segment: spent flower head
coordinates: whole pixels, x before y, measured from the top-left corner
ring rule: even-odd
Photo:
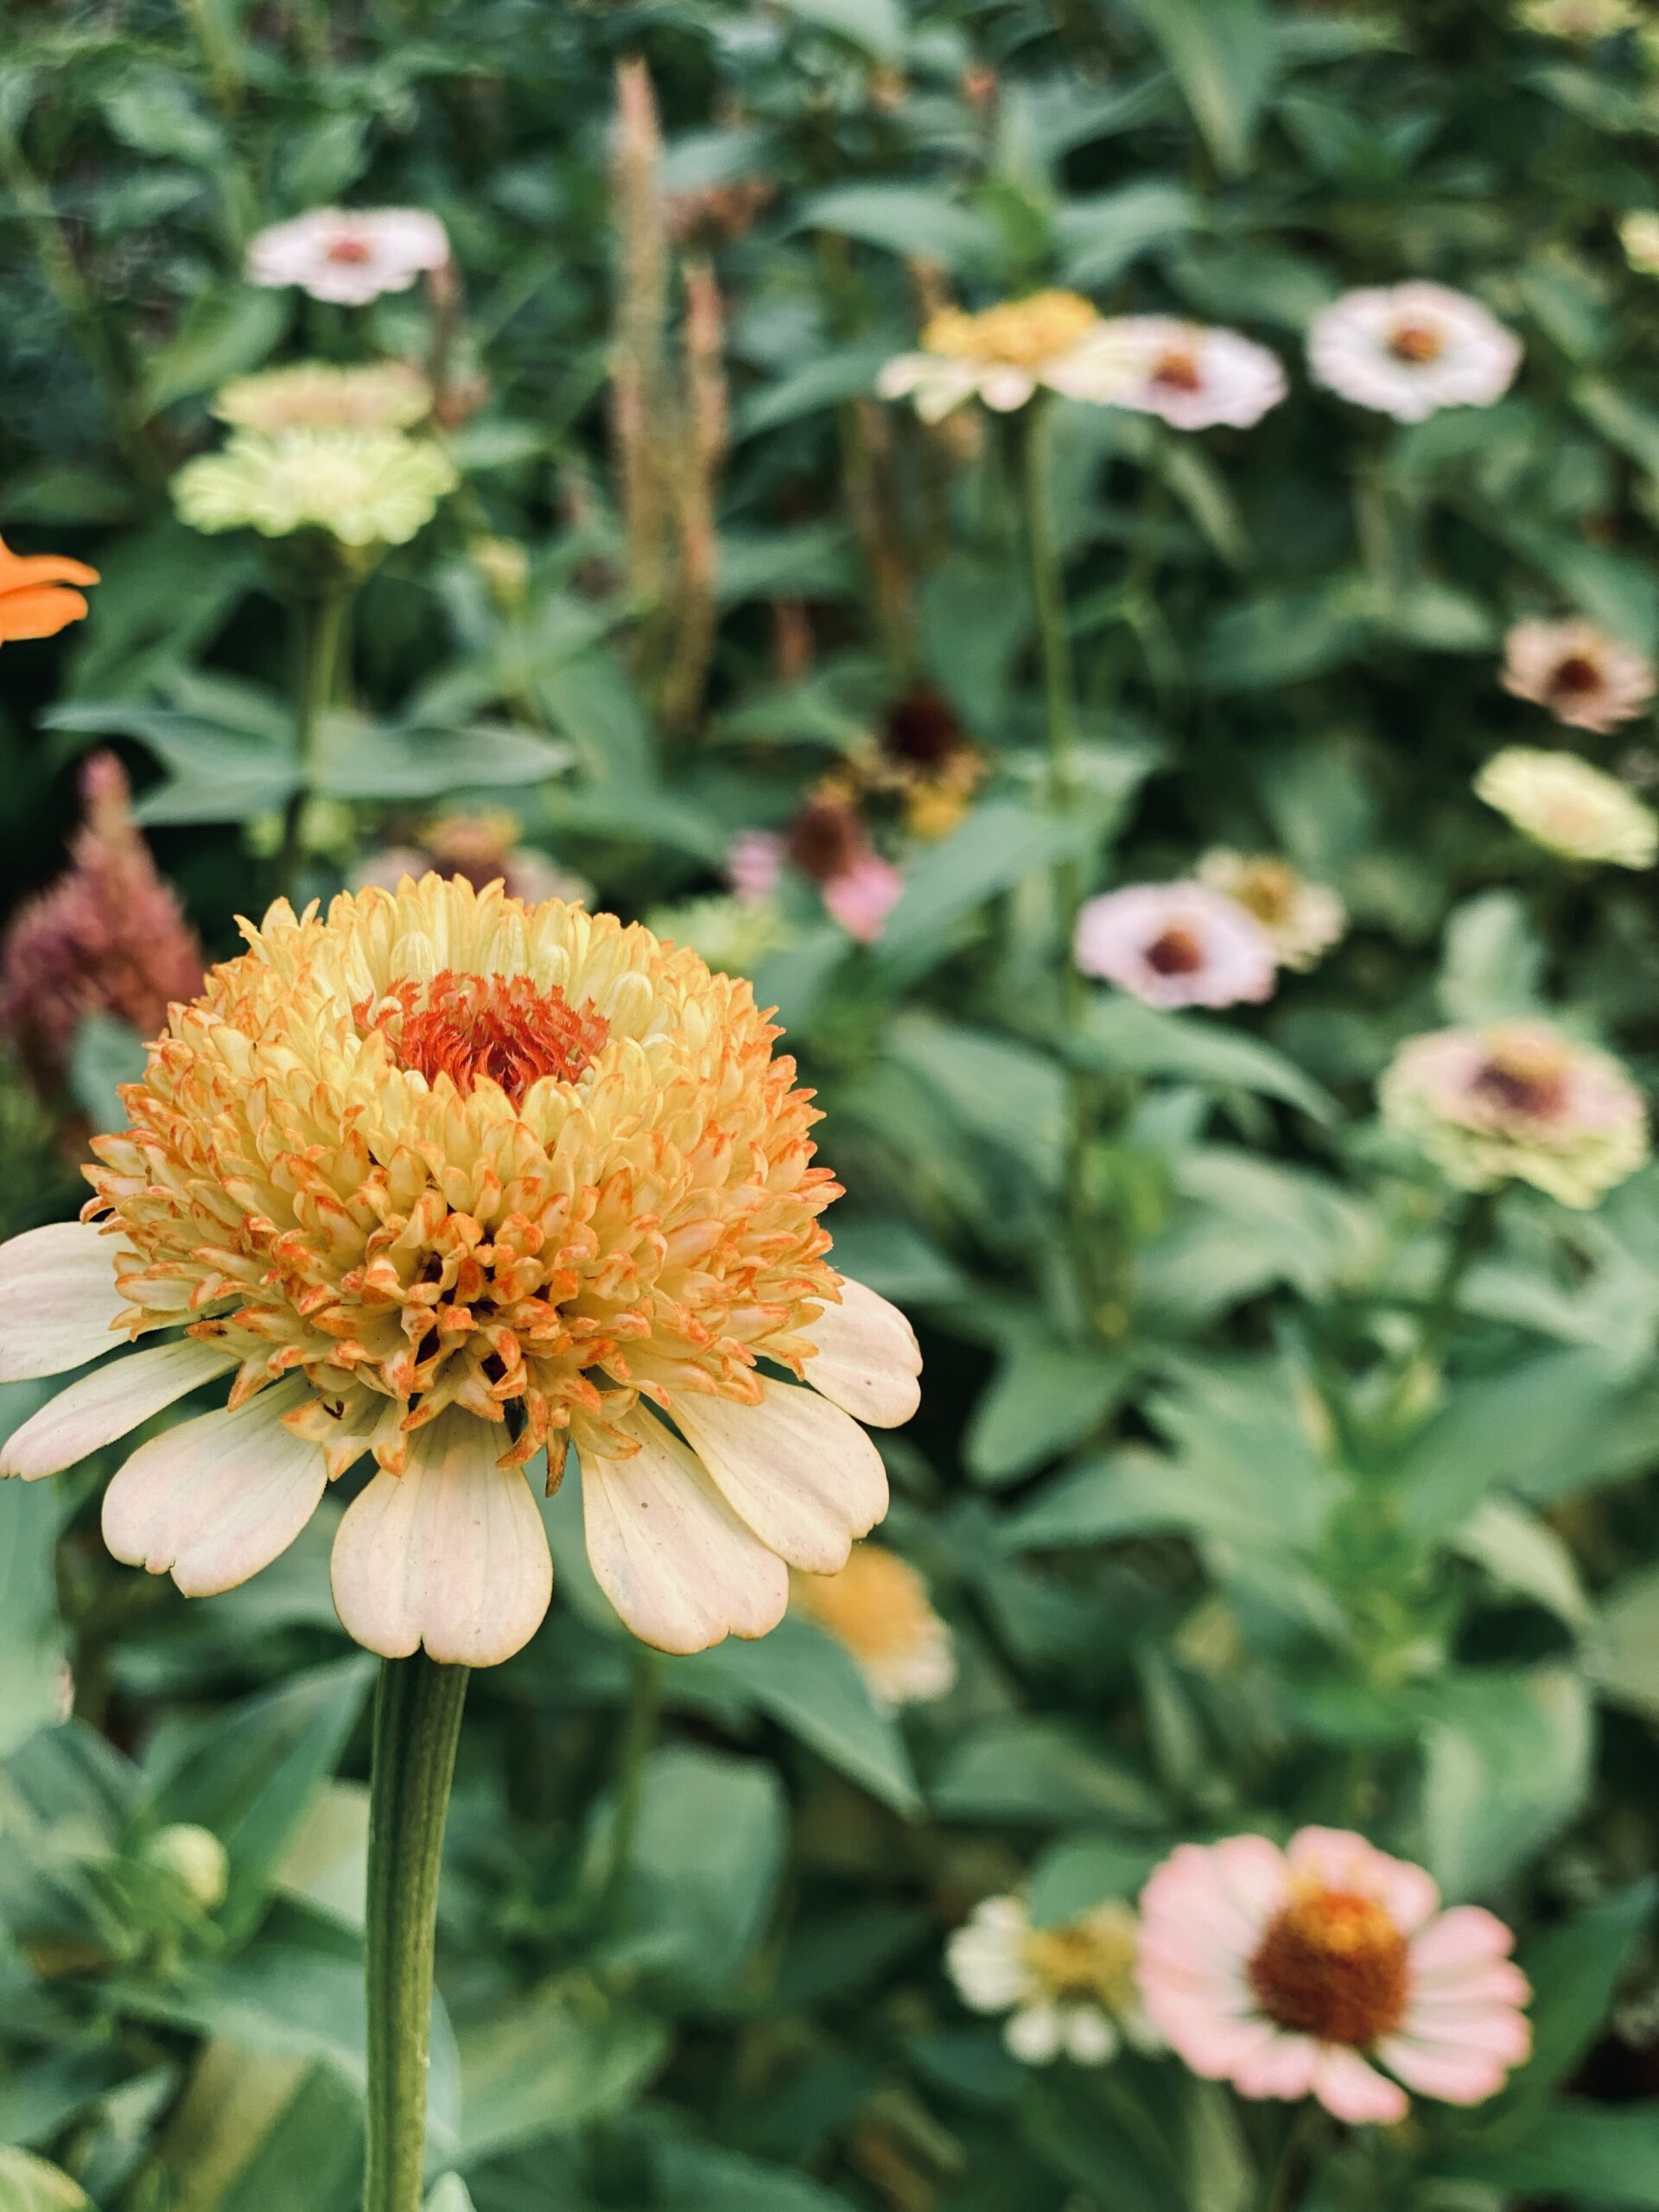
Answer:
[[[1026,2064],[1046,2064],[1062,2056],[1082,2066],[1104,2064],[1115,2056],[1124,2041],[1144,2050],[1159,2048],[1160,2038],[1141,2003],[1135,1980],[1140,1927],[1133,1907],[1112,1899],[1056,1925],[1033,1926],[1023,1897],[1002,1896],[984,1899],[950,1939],[946,1954],[948,1968],[963,2002],[976,2012],[1007,2014],[1003,2037],[1011,2054]]]
[[[1079,912],[1074,943],[1075,963],[1084,975],[1115,984],[1155,1007],[1217,1007],[1266,1000],[1274,991],[1277,957],[1274,940],[1260,921],[1234,899],[1203,882],[1180,881],[1132,886],[1090,899]]]
[[[912,1566],[887,1548],[868,1541],[855,1545],[845,1567],[834,1575],[792,1573],[791,1606],[814,1620],[849,1653],[878,1703],[889,1707],[935,1700],[946,1694],[957,1681],[957,1659],[950,1630],[932,1607],[926,1583]]]
[[[749,989],[640,928],[552,901],[536,906],[435,877],[336,898],[324,916],[277,904],[191,1006],[175,1007],[142,1081],[125,1087],[130,1129],[95,1141],[94,1198],[81,1222],[35,1230],[0,1248],[0,1380],[65,1373],[134,1336],[156,1340],[69,1386],[10,1438],[0,1470],[32,1478],[72,1465],[205,1384],[229,1386],[226,1404],[156,1433],[124,1461],[105,1494],[102,1526],[111,1551],[200,1595],[234,1586],[276,1557],[303,1529],[329,1483],[366,1454],[377,1470],[340,1519],[332,1553],[334,1600],[346,1631],[373,1651],[483,1665],[506,1658],[535,1632],[550,1599],[551,1559],[526,1468],[545,1447],[554,1484],[573,1442],[580,1456],[588,1550],[595,1576],[626,1624],[648,1642],[681,1652],[773,1627],[787,1605],[789,1566],[834,1573],[887,1506],[882,1461],[860,1421],[893,1425],[915,1410],[920,1357],[902,1315],[830,1265],[821,1215],[839,1189],[813,1158],[813,1110]]]
[[[238,378],[221,387],[213,397],[213,413],[232,426],[272,435],[294,429],[406,429],[425,420],[431,412],[434,392],[426,377],[411,365],[397,360],[353,366],[302,362]]]
[[[1546,1020],[1529,1019],[1498,1023],[1483,1030],[1458,1027],[1418,1036],[1402,1046],[1381,1080],[1378,1099],[1385,1124],[1416,1143],[1452,1183],[1471,1190],[1491,1190],[1510,1178],[1527,1182],[1570,1207],[1589,1208],[1643,1163],[1649,1150],[1643,1096],[1618,1060],[1570,1039]]]
[[[1474,780],[1474,791],[1536,843],[1567,858],[1644,870],[1653,865],[1659,849],[1659,817],[1624,784],[1572,753],[1511,746],[1489,760]]]
[[[1652,658],[1638,648],[1623,643],[1591,621],[1573,618],[1560,620],[1530,620],[1514,626],[1507,635],[1501,683],[1509,693],[1546,708],[1561,724],[1602,734],[1643,714],[1649,705],[1656,683]]]
[[[449,260],[449,245],[442,224],[429,211],[410,207],[351,211],[325,207],[258,232],[248,245],[245,271],[251,283],[265,287],[297,286],[315,299],[348,306],[365,305],[385,293],[406,290],[420,275],[445,269]]]
[[[302,428],[270,435],[245,429],[235,432],[222,450],[188,461],[174,480],[174,499],[183,520],[205,533],[248,527],[273,538],[316,528],[353,549],[405,543],[431,519],[442,499],[458,481],[454,466],[437,445],[394,430]]]
[[[1437,1885],[1421,1867],[1386,1855],[1354,1833],[1307,1827],[1282,1849],[1261,1835],[1238,1835],[1211,1846],[1183,1844],[1154,1872],[1142,1896],[1139,1985],[1148,2016],[1177,2054],[1199,2076],[1228,2082],[1246,2098],[1298,2101],[1311,2096],[1350,2125],[1396,2123],[1409,2111],[1409,2092],[1462,2106],[1491,2099],[1530,2051],[1528,1980],[1510,1961],[1511,1931],[1491,1914],[1472,1905],[1441,1910]]]
[[[1219,847],[1204,855],[1197,870],[1198,881],[1233,899],[1255,918],[1268,934],[1280,965],[1300,972],[1312,969],[1343,937],[1348,918],[1342,898],[1332,888],[1307,880],[1286,861],[1274,855],[1245,854]]]
[[[1308,362],[1313,380],[1358,405],[1414,423],[1450,406],[1491,406],[1509,389],[1521,362],[1520,341],[1477,300],[1435,283],[1414,281],[1391,287],[1362,289],[1347,293],[1314,315],[1308,333]]]

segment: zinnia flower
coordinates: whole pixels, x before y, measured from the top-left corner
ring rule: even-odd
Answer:
[[[921,351],[899,355],[884,365],[877,379],[876,392],[885,399],[911,398],[924,422],[936,423],[972,397],[995,411],[1008,412],[1024,406],[1044,385],[1075,398],[1105,404],[1125,387],[1127,375],[1117,348],[1100,344],[1103,320],[1090,302],[1072,291],[1048,290],[973,314],[954,308],[943,308],[930,319],[921,334]]]
[[[1128,361],[1128,384],[1112,397],[1117,406],[1156,415],[1176,429],[1195,431],[1220,424],[1248,429],[1287,397],[1284,367],[1272,353],[1233,330],[1194,325],[1162,315],[1118,318],[1103,324],[1096,343],[1116,361]]]
[[[1515,626],[1506,638],[1502,686],[1512,695],[1545,707],[1559,722],[1601,734],[1643,714],[1655,690],[1655,666],[1646,653],[1618,640],[1590,621],[1575,619],[1560,621],[1529,620]]]
[[[1198,880],[1241,905],[1268,932],[1280,965],[1299,971],[1309,970],[1343,937],[1347,919],[1343,900],[1334,890],[1304,878],[1286,861],[1272,855],[1248,855],[1217,848],[1202,857],[1198,868]]]
[[[811,1618],[849,1652],[878,1703],[889,1707],[944,1697],[957,1680],[957,1662],[950,1630],[932,1608],[925,1580],[907,1561],[878,1543],[855,1544],[845,1567],[833,1576],[796,1572],[791,1576],[791,1605]]]
[[[1573,754],[1513,746],[1494,756],[1475,778],[1475,792],[1538,844],[1569,858],[1638,868],[1651,868],[1659,849],[1659,817],[1622,783]]]
[[[1420,281],[1349,292],[1314,315],[1308,334],[1308,363],[1314,380],[1361,406],[1414,423],[1452,405],[1491,406],[1509,389],[1522,359],[1522,344],[1479,302],[1438,283]]]
[[[1618,225],[1618,233],[1630,264],[1637,271],[1651,276],[1659,276],[1659,211],[1637,211],[1625,215]]]
[[[1196,1006],[1219,1007],[1267,999],[1274,989],[1276,964],[1275,944],[1262,925],[1232,898],[1199,882],[1179,881],[1129,887],[1089,899],[1078,916],[1074,943],[1076,965],[1087,976],[1114,983],[1149,1004],[1165,1009]]]
[[[434,393],[422,372],[403,362],[385,361],[346,368],[323,363],[304,362],[235,379],[215,393],[212,411],[222,421],[237,427],[272,435],[296,428],[404,429],[424,420],[431,412]]]
[[[20,556],[12,552],[0,538],[0,644],[48,639],[88,613],[88,604],[79,587],[99,582],[99,573],[83,563],[64,556],[48,555]]]
[[[1098,2065],[1111,2060],[1124,2039],[1141,2049],[1155,2049],[1160,2039],[1140,2000],[1135,1980],[1139,1926],[1134,1909],[1121,1901],[1109,1900],[1065,1923],[1033,1928],[1023,1899],[1003,1895],[985,1899],[948,1942],[947,1965],[964,2004],[981,2012],[1008,2012],[1003,2037],[1012,2055],[1027,2064],[1045,2064],[1063,2055],[1078,2064]]]
[[[1142,1894],[1139,1983],[1147,2014],[1174,2050],[1197,2075],[1230,2082],[1245,2097],[1297,2100],[1313,2094],[1337,2118],[1353,2124],[1396,2122],[1408,2113],[1408,2091],[1464,2106],[1490,2099],[1530,2050],[1528,1981],[1510,1960],[1512,1933],[1488,1911],[1467,1905],[1442,1911],[1437,1885],[1423,1869],[1377,1851],[1358,1834],[1309,1827],[1282,1850],[1262,1836],[1242,1835],[1207,1847],[1183,1844],[1154,1872]]]
[[[350,306],[365,305],[384,293],[406,290],[421,273],[443,269],[449,261],[448,242],[442,224],[429,211],[410,208],[352,210],[321,208],[258,232],[249,244],[245,270],[251,283],[267,287],[298,286],[315,299]]]
[[[435,444],[391,430],[294,429],[274,435],[238,430],[221,451],[189,461],[175,478],[173,488],[177,509],[186,523],[207,533],[250,526],[267,537],[283,537],[311,526],[352,547],[405,543],[431,518],[440,500],[458,481],[452,462]]]
[[[734,894],[741,900],[760,902],[772,899],[779,888],[787,855],[786,839],[773,831],[752,830],[741,832],[732,839],[727,856],[727,876]]]
[[[175,1009],[141,1081],[125,1088],[130,1131],[99,1139],[86,1218],[30,1232],[0,1249],[0,1380],[62,1373],[110,1348],[113,1333],[167,1338],[76,1382],[11,1436],[0,1468],[32,1478],[69,1465],[209,1381],[230,1384],[227,1405],[158,1433],[125,1459],[105,1491],[102,1524],[111,1551],[200,1595],[231,1588],[267,1564],[300,1533],[328,1483],[368,1453],[378,1469],[340,1520],[332,1556],[334,1601],[348,1633],[375,1651],[482,1665],[506,1658],[531,1637],[548,1606],[552,1567],[525,1465],[545,1446],[556,1484],[572,1442],[580,1454],[589,1560],[623,1621],[646,1641],[681,1652],[773,1627],[786,1606],[788,1566],[834,1573],[886,1508],[884,1468],[860,1421],[896,1424],[915,1409],[920,1358],[901,1314],[830,1267],[820,1214],[838,1192],[808,1136],[815,1115],[749,989],[643,930],[552,901],[537,907],[437,878],[338,897],[324,918],[277,903],[193,1005]]]
[[[1587,1208],[1643,1163],[1649,1153],[1643,1096],[1611,1056],[1568,1039],[1547,1021],[1530,1020],[1505,1022],[1484,1030],[1449,1029],[1419,1036],[1402,1046],[1381,1081],[1378,1099],[1385,1122],[1418,1143],[1452,1183],[1472,1190],[1491,1189],[1510,1177],[1524,1180],[1571,1207]]]
[[[1519,10],[1519,19],[1525,27],[1543,35],[1586,42],[1598,41],[1637,25],[1642,20],[1640,10],[1629,0],[1526,0]]]
[[[191,998],[200,988],[204,963],[201,947],[130,816],[128,780],[115,754],[99,751],[83,762],[79,782],[85,819],[70,843],[71,869],[18,908],[0,945],[0,1026],[39,1089],[49,1095],[61,1085],[81,1021],[96,1012],[125,1022],[147,1039],[162,1028],[172,1001]]]
[[[874,850],[864,823],[855,807],[834,788],[826,788],[811,797],[792,821],[785,843],[789,861],[819,888],[825,909],[847,933],[863,944],[874,943],[904,887],[901,872]]]

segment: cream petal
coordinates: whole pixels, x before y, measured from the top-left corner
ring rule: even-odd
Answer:
[[[203,1382],[232,1369],[236,1361],[216,1347],[186,1338],[114,1361],[65,1389],[11,1435],[0,1455],[0,1476],[21,1476],[26,1481],[59,1471],[121,1437]]]
[[[674,1417],[728,1503],[762,1541],[791,1565],[821,1574],[837,1573],[846,1564],[852,1540],[868,1532],[887,1511],[887,1488],[884,1467],[874,1444],[852,1417],[810,1390],[765,1379],[760,1405],[688,1393],[675,1397]]]
[[[1034,378],[1024,370],[1009,365],[998,365],[982,370],[977,379],[978,396],[986,406],[997,412],[1012,412],[1027,404],[1037,387]]]
[[[877,1293],[850,1278],[842,1278],[842,1304],[826,1307],[804,1332],[817,1347],[817,1356],[807,1363],[806,1380],[826,1397],[860,1421],[881,1427],[898,1427],[913,1416],[919,1402],[920,1353],[912,1327],[901,1312]]]
[[[307,1385],[295,1378],[265,1391],[238,1408],[210,1413],[172,1428],[140,1446],[115,1474],[105,1493],[103,1509],[104,1539],[114,1557],[157,1573],[170,1570],[178,1586],[188,1597],[215,1594],[238,1586],[273,1560],[300,1533],[321,1498],[327,1477],[321,1452],[283,1427],[283,1417],[305,1394]]]
[[[0,1246],[0,1382],[41,1377],[69,1370],[114,1348],[111,1329],[131,1303],[116,1287],[117,1244],[90,1223],[56,1224],[26,1232]]]
[[[641,1447],[631,1458],[604,1458],[588,1451],[581,1458],[587,1553],[596,1579],[626,1626],[648,1644],[670,1652],[693,1653],[721,1642],[728,1632],[755,1638],[776,1626],[788,1604],[787,1567],[732,1510],[694,1453],[660,1423],[641,1412],[627,1426]]]
[[[342,1517],[332,1554],[332,1586],[339,1618],[354,1640],[385,1656],[407,1656],[422,1645],[438,1662],[476,1666],[500,1663],[521,1649],[539,1625],[551,1599],[552,1563],[539,1510],[523,1470],[496,1465],[506,1439],[500,1427],[453,1408],[415,1434],[403,1475],[378,1472]]]

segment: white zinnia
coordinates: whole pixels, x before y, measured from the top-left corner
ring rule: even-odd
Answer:
[[[1141,2050],[1157,2048],[1159,2039],[1143,2012],[1135,1984],[1139,1923],[1131,1906],[1113,1899],[1057,1926],[1034,1928],[1024,1900],[1014,1895],[985,1898],[948,1941],[947,1967],[964,2005],[980,2012],[1008,2014],[1002,2035],[1011,2054],[1025,2064],[1043,2065],[1063,2056],[1081,2065],[1103,2065],[1116,2056],[1123,2040]]]
[[[1274,942],[1263,925],[1233,899],[1200,882],[1179,881],[1129,887],[1088,900],[1079,914],[1074,941],[1075,963],[1084,975],[1114,983],[1155,1007],[1219,1007],[1267,999],[1273,992],[1277,962]]]
[[[1233,330],[1186,323],[1176,318],[1150,315],[1118,318],[1104,322],[1098,335],[1081,346],[1070,372],[1074,377],[1080,364],[1086,375],[1097,361],[1103,380],[1107,371],[1120,382],[1111,404],[1133,410],[1154,414],[1178,429],[1198,430],[1218,425],[1248,429],[1287,397],[1284,367],[1271,352]],[[1052,379],[1065,391],[1066,371]]]
[[[348,210],[324,207],[261,231],[249,243],[245,271],[251,283],[267,287],[298,286],[315,299],[348,306],[363,306],[385,293],[406,290],[421,273],[443,269],[449,260],[448,241],[442,222],[428,211],[413,208]]]
[[[1314,380],[1356,404],[1408,423],[1418,423],[1447,406],[1491,406],[1510,388],[1522,357],[1520,341],[1478,301],[1440,284],[1419,281],[1348,292],[1313,317],[1308,334],[1308,363]]]

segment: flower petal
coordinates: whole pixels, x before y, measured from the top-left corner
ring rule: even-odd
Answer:
[[[211,1376],[229,1371],[237,1362],[217,1347],[186,1338],[113,1361],[63,1390],[12,1434],[0,1454],[0,1476],[16,1475],[29,1480],[59,1471],[121,1437]]]
[[[595,1577],[626,1626],[651,1646],[674,1653],[693,1653],[721,1642],[728,1632],[753,1638],[775,1627],[787,1606],[789,1588],[786,1566],[731,1510],[694,1453],[661,1423],[641,1413],[626,1424],[641,1447],[632,1457],[609,1459],[588,1452],[581,1458],[587,1553]]]
[[[901,1312],[877,1293],[851,1278],[842,1278],[842,1304],[826,1306],[804,1333],[818,1347],[817,1356],[807,1363],[806,1379],[812,1387],[854,1417],[877,1427],[898,1427],[913,1416],[919,1402],[920,1353],[912,1327]]]
[[[1387,2080],[1352,2048],[1327,2044],[1320,2047],[1313,2080],[1313,2094],[1334,2117],[1352,2125],[1395,2123],[1406,2118],[1409,2101],[1396,2084]]]
[[[0,1382],[35,1378],[64,1372],[114,1348],[111,1329],[130,1304],[116,1286],[118,1246],[91,1223],[56,1224],[26,1232],[0,1246]]]
[[[497,1664],[518,1652],[538,1627],[551,1599],[552,1563],[537,1504],[522,1470],[497,1465],[505,1434],[498,1426],[453,1408],[414,1436],[402,1476],[378,1472],[347,1510],[334,1541],[331,1581],[337,1611],[349,1635],[385,1656],[406,1656],[423,1645],[435,1661],[477,1666]]]
[[[853,1539],[868,1532],[887,1510],[886,1471],[874,1444],[852,1417],[810,1390],[765,1379],[760,1405],[690,1394],[677,1395],[672,1410],[676,1421],[728,1503],[761,1541],[791,1564],[821,1574],[837,1573],[845,1565]]]
[[[300,1533],[321,1498],[327,1478],[322,1452],[284,1427],[282,1417],[306,1395],[307,1385],[297,1376],[270,1389],[238,1409],[212,1412],[170,1429],[140,1446],[118,1470],[104,1496],[103,1533],[114,1557],[157,1573],[171,1570],[178,1587],[188,1597],[215,1594],[236,1586],[272,1560]]]

